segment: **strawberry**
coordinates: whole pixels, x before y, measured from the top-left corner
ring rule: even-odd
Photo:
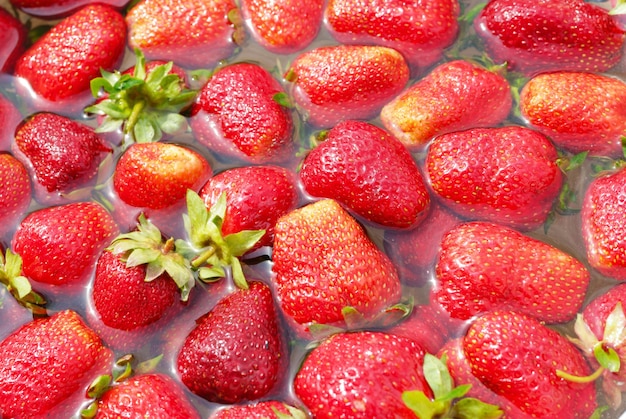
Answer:
[[[428,354],[436,354],[443,346],[447,339],[451,325],[447,323],[446,318],[447,316],[437,304],[425,304],[415,306],[407,317],[387,330],[388,333],[408,338],[416,342],[424,348]]]
[[[268,400],[246,405],[236,405],[219,410],[210,416],[209,419],[252,419],[281,418],[305,419],[307,416],[305,412],[292,406],[276,400]]]
[[[457,21],[460,9],[458,0],[423,0],[407,3],[399,0],[385,1],[381,0],[366,2],[355,0],[330,0],[325,10],[325,21],[332,36],[337,40],[345,44],[374,44],[393,48],[400,52],[411,65],[418,69],[426,68],[441,59],[443,50],[452,44],[456,39],[459,27]]]
[[[622,197],[626,192],[626,169],[621,169],[616,172],[606,173],[592,181],[584,195],[581,213],[581,228],[588,261],[591,266],[603,275],[620,280],[626,280],[626,224],[621,216],[625,205]]]
[[[324,199],[292,211],[279,219],[275,227],[275,236],[273,252],[273,281],[278,302],[293,328],[302,335],[307,336],[308,328],[315,323],[345,326],[343,311],[347,308],[355,309],[367,320],[373,319],[384,309],[398,302],[401,293],[399,280],[394,267],[388,258],[369,238],[361,226],[333,199]]]
[[[626,83],[617,78],[593,73],[560,71],[534,76],[523,88],[520,95],[520,108],[522,116],[527,120],[531,127],[543,133],[551,139],[557,147],[576,153],[587,151],[593,155],[602,155],[616,157],[623,155],[621,138],[626,135]]]
[[[94,265],[100,253],[119,232],[118,228],[110,214],[99,204],[92,202],[79,202],[36,210],[24,218],[17,228],[12,240],[12,249],[23,258],[23,272],[26,277],[41,283],[56,285],[81,286],[93,272]]]
[[[0,73],[11,73],[18,58],[25,50],[27,34],[26,26],[22,24],[20,20],[0,6],[0,46]]]
[[[322,20],[324,1],[318,0],[303,2],[295,0],[284,0],[280,1],[268,0],[242,0],[241,5],[242,16],[258,43],[269,51],[281,54],[288,54],[302,50],[310,44],[319,32]]]
[[[543,417],[548,418],[589,418],[596,406],[596,391],[594,385],[574,383],[558,376],[563,372],[583,375],[588,373],[590,369],[584,358],[574,345],[554,330],[548,328],[532,317],[511,311],[496,310],[479,317],[471,323],[465,336],[444,348],[449,358],[448,366],[454,381],[472,383],[469,395],[497,405],[511,418]]]
[[[382,108],[380,115],[381,120],[386,129],[412,150],[420,150],[435,136],[444,133],[476,127],[487,127],[499,124],[508,116],[512,106],[511,89],[506,79],[494,69],[493,71],[481,66],[462,60],[455,60],[437,66],[428,74],[406,89]]]
[[[373,223],[387,227],[404,229],[414,227],[423,220],[428,208],[430,200],[423,178],[415,161],[405,146],[383,129],[363,121],[341,121],[329,131],[320,144],[308,153],[303,162],[300,172],[300,178],[306,192],[315,197],[322,197],[335,199],[357,215]]]
[[[198,141],[220,156],[235,158],[254,163],[260,163],[284,159],[292,149],[293,122],[290,112],[283,104],[285,94],[281,86],[268,71],[259,65],[251,63],[237,63],[218,69],[201,89],[195,102],[191,109],[191,123],[192,130]]]
[[[0,94],[0,150],[10,152],[14,137],[16,128],[22,120],[22,117],[20,112],[10,100],[1,93]]]
[[[92,379],[110,366],[113,360],[110,350],[103,346],[99,337],[89,328],[75,311],[65,310],[52,316],[34,320],[17,329],[0,343],[0,415],[7,418],[28,417],[70,417],[77,405],[71,398],[73,394],[80,395],[81,391],[87,387]]]
[[[333,126],[343,119],[369,119],[375,116],[382,106],[403,90],[409,79],[409,68],[403,56],[393,49],[380,46],[346,45],[320,47],[302,53],[295,58],[285,76],[287,80],[294,83],[292,93],[297,105],[301,107],[307,121],[315,127],[327,128]]]
[[[282,379],[288,356],[285,338],[281,333],[281,329],[269,286],[257,281],[252,281],[248,290],[238,289],[218,302],[212,310],[197,321],[196,326],[187,337],[177,357],[176,363],[182,382],[194,393],[212,402],[225,403],[235,403],[246,400],[256,400],[270,393]]]
[[[14,229],[16,224],[23,218],[30,204],[31,198],[31,185],[29,176],[27,170],[21,162],[9,154],[2,153],[0,156],[0,184],[4,185],[0,190],[0,218],[2,222],[0,226],[0,237]]]
[[[64,202],[72,197],[71,193],[79,189],[86,188],[96,181],[96,176],[101,163],[107,155],[112,153],[113,149],[89,127],[64,116],[46,112],[33,115],[24,121],[17,129],[13,149],[14,154],[30,170],[36,200],[43,203],[59,204]]]
[[[227,235],[237,233],[243,230],[265,230],[264,234],[251,250],[264,246],[272,246],[274,238],[274,227],[279,217],[296,208],[299,200],[296,180],[294,174],[287,169],[278,166],[267,165],[263,166],[249,166],[229,169],[211,178],[202,188],[199,194],[209,209],[216,204],[222,193],[226,194],[227,207],[222,226],[222,234]]]
[[[26,14],[48,20],[66,17],[91,3],[89,0],[10,0],[11,4]],[[103,0],[99,2],[105,4],[119,10],[127,4],[129,0]]]
[[[473,219],[497,222],[519,229],[532,230],[545,222],[562,185],[563,175],[557,162],[558,156],[557,151],[547,137],[535,131],[519,126],[508,126],[496,128],[477,128],[440,135],[429,146],[425,164],[427,177],[434,192],[444,204],[462,216]]]
[[[126,25],[121,14],[109,6],[98,4],[92,4],[84,7],[61,21],[45,34],[20,57],[15,67],[15,75],[23,80],[22,88],[26,90],[24,96],[29,97],[32,106],[36,109],[53,111],[63,109],[63,112],[73,113],[81,110],[90,99],[89,94],[90,81],[99,75],[100,69],[111,70],[121,61],[126,43]],[[28,95],[28,89],[32,89],[32,93]]]
[[[478,35],[484,40],[486,50],[497,63],[506,62],[510,69],[532,75],[540,72],[567,71],[604,72],[620,61],[626,31],[620,28],[617,22],[605,9],[582,0],[491,0],[473,22]]]
[[[233,0],[211,0],[207,2],[196,0],[142,0],[131,7],[126,16],[126,20],[129,30],[129,45],[142,51],[148,59],[172,61],[184,67],[207,68],[229,57],[234,53],[236,45],[242,42],[243,32],[241,17]]]

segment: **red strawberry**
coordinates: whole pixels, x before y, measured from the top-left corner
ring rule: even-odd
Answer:
[[[213,419],[263,419],[277,417],[283,418],[304,419],[308,417],[305,412],[292,406],[286,404],[282,402],[274,400],[269,400],[247,405],[237,405],[228,407],[217,411],[208,418]],[[284,416],[278,416],[279,413]]]
[[[442,52],[455,41],[458,31],[457,19],[460,9],[458,0],[422,0],[406,3],[400,0],[380,0],[365,2],[357,0],[330,0],[325,11],[325,20],[332,36],[340,42],[348,44],[375,44],[397,49],[413,67],[423,69],[437,62],[442,56]]]
[[[255,163],[283,160],[292,149],[293,122],[289,110],[280,103],[285,94],[281,86],[268,71],[259,65],[251,63],[238,63],[218,69],[201,90],[191,110],[191,126],[197,140],[219,155],[236,158]]]
[[[184,384],[194,393],[212,402],[225,403],[235,403],[247,400],[256,400],[270,393],[282,379],[288,356],[285,338],[282,333],[269,286],[255,280],[247,290],[238,289],[223,299],[208,313],[197,321],[197,325],[187,337],[177,357],[177,369]]]
[[[404,145],[384,130],[367,122],[350,120],[341,122],[331,129],[320,144],[308,153],[303,162],[300,172],[300,177],[306,192],[315,197],[322,197],[335,199],[362,218],[379,225],[394,228],[412,228],[422,221],[427,211],[430,201],[423,178],[415,161]]]
[[[423,78],[419,80],[382,108],[380,116],[383,124],[391,133],[408,147],[416,150],[420,149],[435,136],[444,133],[476,127],[487,127],[499,124],[508,116],[512,106],[512,98],[510,86],[505,78],[496,72],[466,61],[458,60],[439,65]]]
[[[324,1],[318,0],[303,2],[296,0],[242,0],[241,7],[243,18],[247,23],[256,40],[267,50],[280,54],[288,54],[302,50],[309,45],[318,34],[322,21]]]
[[[511,69],[522,72],[528,75],[541,72],[558,71],[575,71],[602,72],[610,68],[618,62],[621,56],[625,33],[606,9],[582,0],[491,0],[474,21],[474,26],[478,34],[485,42],[485,47],[496,62],[506,62]]]
[[[398,302],[401,293],[399,280],[394,267],[385,254],[370,240],[361,226],[334,200],[324,199],[295,210],[280,218],[275,227],[275,236],[273,252],[273,279],[278,300],[283,311],[296,331],[306,335],[306,331],[313,323],[346,326],[342,310],[349,306],[355,309],[368,320],[373,318],[386,308]]]
[[[11,73],[18,58],[24,52],[26,43],[27,34],[27,30],[20,20],[15,17],[0,6],[0,73]]]
[[[113,360],[111,352],[103,346],[98,336],[86,326],[80,316],[74,311],[66,310],[58,313],[53,316],[34,320],[20,327],[0,343],[0,415],[5,418],[30,417],[69,417],[78,406],[72,395],[82,396],[82,392],[98,374],[109,368]]]
[[[530,230],[538,227],[545,222],[562,185],[562,173],[557,163],[558,153],[548,138],[538,132],[519,126],[509,126],[497,128],[477,128],[437,136],[429,146],[425,164],[428,179],[435,194],[442,199],[442,203],[466,218],[497,222],[516,228]]]
[[[581,262],[559,249],[506,227],[495,224],[482,222],[463,223],[449,231],[443,238],[436,268],[437,283],[433,297],[454,318],[465,320],[482,313],[497,309],[510,309],[525,313],[548,323],[566,322],[574,318],[577,311],[581,308],[590,279],[589,273]]]
[[[29,176],[27,171],[23,164],[11,155],[2,153],[0,156],[0,184],[4,185],[0,190],[0,218],[2,221],[0,224],[0,236],[12,231],[24,215],[30,204],[31,198],[31,185]]]
[[[301,53],[293,62],[285,77],[289,81],[294,82],[293,96],[296,102],[302,109],[308,122],[317,127],[332,127],[340,121],[348,119],[369,119],[375,116],[384,104],[403,90],[409,80],[409,70],[406,62],[402,55],[393,49],[380,46],[341,45],[321,47]]]
[[[625,206],[623,197],[626,192],[626,169],[622,169],[616,172],[605,174],[592,181],[585,193],[581,212],[582,232],[589,264],[603,275],[620,280],[626,280],[626,224],[622,216]]]
[[[532,127],[543,133],[551,139],[557,147],[576,153],[587,151],[594,155],[601,155],[618,157],[623,154],[621,140],[626,134],[626,83],[617,78],[596,74],[580,72],[553,72],[539,75],[533,78],[523,87],[520,97],[520,107],[522,115]]]
[[[129,29],[129,45],[133,48],[138,48],[150,59],[172,61],[184,67],[208,68],[229,57],[235,52],[236,43],[242,42],[243,29],[240,15],[233,0],[211,0],[207,2],[199,0],[143,0],[134,5],[128,12],[126,19]]]
[[[452,325],[447,323],[447,314],[443,312],[439,306],[435,304],[423,304],[414,307],[408,317],[387,330],[387,333],[405,337],[416,342],[424,348],[428,354],[435,354],[442,348],[448,337]]]
[[[14,137],[16,128],[22,120],[21,113],[11,101],[0,92],[0,151],[10,151]]]
[[[56,204],[62,203],[71,198],[71,193],[80,188],[86,188],[95,182],[99,167],[106,155],[113,152],[112,148],[89,127],[66,117],[51,113],[39,113],[30,117],[19,126],[15,135],[15,141],[13,147],[14,154],[29,169],[33,181],[35,196],[38,201],[43,203]]]
[[[123,16],[111,7],[99,3],[86,6],[57,24],[22,55],[16,64],[15,75],[23,79],[34,94],[29,100],[36,109],[55,111],[74,112],[81,110],[91,99],[89,92],[91,80],[99,75],[101,68],[110,71],[120,62],[126,45],[126,27]]]
[[[20,223],[12,240],[13,250],[23,258],[23,274],[34,281],[55,285],[81,286],[93,272],[94,265],[100,253],[120,231],[111,216],[101,205],[93,202],[77,202],[54,207],[42,208],[31,213]]]
[[[222,234],[227,235],[237,233],[243,230],[265,230],[265,234],[257,243],[253,249],[265,246],[272,246],[274,238],[274,227],[279,217],[296,208],[299,198],[295,176],[287,169],[277,166],[249,166],[229,169],[213,177],[204,185],[199,194],[208,208],[216,204],[221,194],[225,192],[227,205],[225,216],[222,226]]]
[[[11,4],[30,16],[36,16],[47,20],[65,17],[92,3],[90,0],[9,0]],[[115,8],[120,9],[128,3],[128,0],[102,0],[99,2]]]
[[[596,407],[596,391],[593,383],[581,384],[569,382],[559,376],[560,371],[582,375],[589,373],[590,369],[581,353],[566,339],[534,318],[510,311],[493,311],[478,318],[471,324],[465,336],[445,348],[449,358],[448,367],[456,382],[473,384],[468,394],[489,403],[497,404],[505,413],[507,418],[541,417],[546,418],[589,418]]]
[[[201,417],[180,386],[172,377],[162,373],[146,373],[133,376],[111,386],[97,402],[97,411],[95,419],[112,419],[125,417],[148,418],[197,419]]]

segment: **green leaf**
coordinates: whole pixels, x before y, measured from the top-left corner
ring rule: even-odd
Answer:
[[[104,90],[105,92],[109,92],[113,89],[113,85],[107,79],[103,77],[98,77],[100,78],[95,78],[91,80],[90,85],[90,89],[93,97],[97,99],[100,95],[101,90]]]
[[[212,266],[210,267],[203,267],[198,270],[198,275],[200,280],[204,282],[213,282],[226,276],[226,274],[223,268],[219,266]]]
[[[28,279],[24,276],[19,275],[12,278],[11,285],[16,292],[19,299],[23,299],[32,292],[32,288],[30,283]]]
[[[242,230],[242,231],[228,235],[224,239],[232,255],[236,257],[241,256],[253,248],[256,243],[265,235],[265,230]]]
[[[157,260],[162,254],[161,250],[157,248],[134,248],[127,257],[126,264],[129,267],[134,267],[150,263]]]
[[[626,342],[626,318],[621,301],[615,305],[615,306],[611,312],[607,317],[603,334],[602,340],[608,344],[615,348],[622,347]]]
[[[155,370],[163,358],[163,354],[160,355],[142,362],[137,365],[136,369],[136,373],[141,374],[149,373],[155,371]]]
[[[141,117],[137,121],[133,129],[133,135],[137,143],[146,143],[151,142],[155,139],[156,135],[156,131],[152,123],[149,118]]]
[[[601,366],[614,373],[620,371],[620,359],[618,354],[614,349],[609,347],[605,347],[602,343],[598,343],[594,348],[593,352],[596,359]]]
[[[162,113],[157,116],[157,122],[161,130],[166,133],[171,135],[180,132],[187,127],[187,122],[186,118],[179,114],[171,113]]]
[[[282,106],[289,109],[294,108],[294,106],[289,97],[285,92],[279,92],[275,94],[274,93],[273,100],[281,106]]]
[[[133,76],[138,79],[142,80],[146,80],[145,63],[146,65],[144,53],[140,49],[136,48],[134,50],[136,63],[133,72]]]
[[[446,362],[446,356],[444,355],[441,360],[438,358],[430,354],[426,354],[424,358],[423,371],[424,369],[424,376],[433,392],[435,399],[439,399],[445,397],[452,391],[454,384],[447,367]]]
[[[458,401],[453,407],[450,417],[460,419],[496,419],[501,417],[505,414],[499,407],[491,404],[488,404],[480,400],[473,398],[465,398]]]
[[[428,398],[422,391],[414,390],[410,391],[404,391],[402,394],[402,399],[406,406],[415,413],[418,418],[423,419],[432,419],[437,417],[442,413],[439,405]]]
[[[248,285],[246,280],[244,274],[240,261],[236,258],[233,258],[230,266],[232,271],[233,281],[238,288],[244,289],[248,289]]]

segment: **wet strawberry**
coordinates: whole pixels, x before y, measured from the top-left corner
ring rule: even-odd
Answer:
[[[507,117],[512,107],[511,89],[506,79],[496,71],[492,71],[467,61],[457,60],[438,65],[428,74],[409,87],[382,108],[380,116],[383,124],[391,133],[409,148],[417,150],[422,149],[435,135],[476,127],[487,127],[497,125]]]
[[[621,28],[607,10],[594,4],[579,0],[491,0],[475,19],[474,26],[478,34],[485,42],[485,48],[496,62],[501,63],[506,62],[511,69],[530,75],[541,72],[558,71],[570,71],[603,72],[615,65],[620,59],[626,32]]]
[[[234,405],[217,411],[208,418],[213,419],[262,419],[274,417],[279,417],[298,419],[303,419],[307,418],[307,414],[302,410],[296,408],[279,401],[270,400],[246,405]],[[284,416],[279,416],[280,414]]]
[[[12,231],[17,223],[24,217],[31,201],[31,185],[29,176],[27,171],[23,164],[11,155],[2,153],[0,156],[0,184],[4,185],[0,190],[0,218],[2,222],[0,225],[0,236]]]
[[[427,353],[436,354],[443,346],[447,340],[449,334],[453,335],[452,325],[447,322],[448,315],[436,304],[422,304],[414,307],[408,317],[387,330],[388,333],[404,337],[412,340],[416,342],[425,349]]]
[[[402,91],[409,79],[409,70],[405,59],[396,51],[390,48],[378,46],[345,45],[321,47],[304,52],[297,56],[284,77],[293,83],[293,96],[297,104],[302,110],[307,121],[315,127],[331,127],[340,121],[350,119],[366,120],[375,116],[384,104]]]
[[[0,92],[0,151],[10,151],[14,137],[16,128],[22,120],[21,113],[11,101]]]
[[[18,58],[25,50],[27,31],[26,26],[22,24],[20,20],[1,7],[0,8],[0,73],[11,73]]]
[[[259,65],[251,63],[238,63],[218,69],[200,91],[191,111],[191,126],[197,140],[219,156],[231,157],[254,163],[262,163],[270,161],[284,160],[292,149],[293,122],[291,114],[281,101],[285,94],[281,86],[268,71]]]
[[[65,17],[92,3],[90,0],[9,0],[11,4],[28,15],[42,18],[47,20]],[[118,10],[127,4],[129,0],[103,0],[99,2],[108,5]]]
[[[430,201],[423,178],[415,161],[404,145],[384,130],[367,122],[350,120],[341,122],[332,128],[323,139],[321,143],[308,153],[303,162],[300,172],[300,177],[306,192],[315,197],[331,198],[339,202],[360,217],[375,224],[387,227],[408,229],[416,226],[422,221],[427,211]]]
[[[541,74],[531,79],[522,89],[520,99],[521,114],[533,128],[548,136],[558,147],[574,153],[587,151],[591,154],[618,157],[623,154],[621,138],[626,135],[626,83],[617,78],[603,75],[583,72],[564,72],[561,71]]]

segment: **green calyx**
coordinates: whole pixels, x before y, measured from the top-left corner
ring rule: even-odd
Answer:
[[[445,354],[440,359],[430,354],[426,354],[424,358],[423,370],[425,378],[434,395],[433,400],[426,396],[424,392],[419,390],[404,391],[402,397],[406,406],[414,412],[421,419],[447,418],[478,419],[496,419],[502,416],[503,412],[499,407],[485,403],[477,399],[464,397],[471,387],[469,384],[457,386],[456,387],[447,367],[447,358]],[[457,398],[461,400],[454,402]]]
[[[36,316],[46,316],[46,310],[45,308],[46,302],[45,298],[33,290],[31,285],[28,279],[22,275],[22,259],[20,255],[14,253],[8,248],[4,256],[0,251],[0,281],[20,304],[31,311]]]
[[[230,275],[237,287],[244,289],[248,287],[239,258],[251,249],[265,235],[265,230],[245,230],[224,236],[222,230],[223,221],[225,216],[227,205],[225,192],[221,195],[215,204],[208,210],[202,198],[192,190],[187,191],[187,214],[183,215],[185,228],[189,238],[189,242],[185,240],[176,240],[175,244],[180,253],[190,260],[192,268],[198,271],[198,278],[204,282],[211,282]]]
[[[181,291],[181,300],[187,301],[191,288],[195,285],[194,275],[188,260],[174,247],[174,239],[163,240],[161,233],[158,228],[141,214],[139,218],[139,223],[136,231],[122,234],[115,238],[107,250],[122,255],[122,259],[128,267],[146,265],[146,282],[152,281],[164,273],[168,274],[175,282]]]
[[[99,98],[102,91],[107,95],[103,100],[85,109],[87,113],[103,115],[104,119],[95,132],[110,132],[121,128],[128,139],[138,143],[158,141],[164,133],[173,134],[187,128],[186,118],[179,113],[189,106],[196,97],[197,91],[184,88],[184,82],[180,76],[171,72],[173,66],[172,62],[157,66],[147,73],[145,66],[145,58],[140,50],[136,49],[136,65],[132,74],[123,74],[118,71],[112,73],[101,70],[102,77],[95,78],[91,82],[91,92],[94,97]]]

